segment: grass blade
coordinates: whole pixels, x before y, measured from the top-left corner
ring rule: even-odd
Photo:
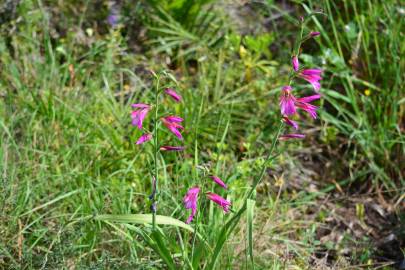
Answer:
[[[247,232],[248,236],[248,247],[250,259],[251,259],[252,269],[254,269],[254,265],[253,246],[253,223],[254,211],[255,201],[250,199],[248,199],[247,202],[247,224],[248,228]]]
[[[81,190],[79,189],[77,190],[75,190],[62,195],[52,200],[34,208],[20,215],[20,216],[24,216],[31,213],[48,206],[53,204],[59,201],[75,194],[79,192]]]
[[[149,243],[151,246],[160,256],[165,262],[169,269],[176,269],[175,264],[169,250],[168,250],[166,246],[167,246],[163,239],[164,235],[158,230],[154,230],[151,235],[155,243]]]
[[[123,223],[149,224],[153,223],[152,222],[152,214],[125,214],[121,215],[99,215],[95,217],[98,220],[109,221]],[[179,227],[187,230],[191,232],[194,232],[193,228],[185,223],[177,219],[168,216],[156,215],[156,224],[163,225],[169,225]]]

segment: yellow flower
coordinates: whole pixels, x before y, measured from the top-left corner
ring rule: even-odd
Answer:
[[[371,92],[370,89],[366,89],[364,92],[364,93],[366,96],[370,96]]]
[[[244,46],[241,45],[239,49],[239,54],[242,59],[244,59],[247,53],[247,51],[244,47]]]

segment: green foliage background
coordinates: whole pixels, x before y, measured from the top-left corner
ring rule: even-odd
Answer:
[[[321,9],[326,16],[313,16],[309,25],[312,30],[321,32],[321,38],[304,46],[300,60],[303,65],[322,67],[325,71],[322,92],[324,97],[319,121],[305,120],[306,140],[282,145],[264,184],[258,187],[256,203],[250,201],[248,214],[224,248],[216,265],[217,269],[252,268],[248,253],[254,253],[256,267],[264,269],[283,269],[288,266],[302,268],[311,267],[310,255],[325,247],[316,239],[316,229],[322,226],[325,213],[320,212],[316,219],[304,224],[290,217],[291,211],[305,212],[317,199],[342,187],[349,192],[356,189],[383,190],[388,197],[398,199],[404,193],[404,49],[404,12],[395,1],[297,1],[290,2],[260,1],[233,3],[226,1],[123,1],[114,7],[107,1],[53,1],[21,0],[1,3],[0,72],[0,165],[2,170],[0,190],[0,265],[5,269],[71,268],[165,269],[164,252],[170,252],[177,267],[200,269],[209,266],[204,259],[209,256],[226,218],[210,204],[201,215],[207,222],[199,230],[204,241],[198,241],[195,256],[190,256],[191,233],[175,227],[162,226],[161,235],[149,240],[150,227],[95,219],[96,215],[149,213],[150,173],[149,145],[141,148],[133,144],[141,134],[130,125],[130,103],[151,100],[153,83],[149,70],[171,72],[177,83],[166,81],[183,95],[184,103],[170,107],[173,112],[185,116],[187,150],[182,154],[171,153],[162,159],[159,213],[184,221],[187,214],[182,207],[182,199],[187,189],[207,172],[218,174],[231,186],[229,194],[235,207],[240,206],[240,198],[257,173],[279,122],[278,91],[286,81],[299,16]],[[309,191],[305,183],[298,189],[289,185],[305,168],[317,173],[309,179],[317,186],[317,192]],[[120,23],[112,28],[106,21],[113,8],[119,11]],[[353,254],[350,260],[353,264],[369,263],[373,256],[371,247],[369,255],[360,257]],[[251,238],[260,238],[270,236],[269,242],[262,245]],[[285,249],[292,254],[286,262],[282,254]],[[303,84],[300,88],[303,92],[311,90]],[[272,247],[278,251],[266,253]]]

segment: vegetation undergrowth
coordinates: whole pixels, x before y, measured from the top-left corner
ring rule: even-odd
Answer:
[[[23,0],[0,3],[1,22],[0,53],[0,123],[1,165],[0,268],[9,269],[71,268],[164,269],[168,268],[211,269],[297,269],[402,266],[404,248],[404,188],[403,83],[404,75],[403,10],[393,1],[304,1],[300,4],[284,4],[273,1],[253,1],[245,4],[222,1],[108,1],[50,1]],[[279,93],[289,78],[292,52],[303,67],[322,67],[323,72],[320,119],[300,121],[306,135],[305,141],[281,144],[269,167],[266,158],[280,122]],[[155,140],[141,145],[135,144],[144,133],[131,125],[131,103],[151,103],[155,100],[156,78],[151,71],[161,76],[159,89],[173,88],[183,99],[179,104],[162,92],[160,108],[183,118],[183,142],[178,141],[162,123],[158,128],[159,138],[170,138],[166,146],[186,146],[182,152],[159,151]],[[211,201],[202,201],[205,192],[200,191],[199,211],[195,215],[196,224],[185,224],[190,212],[184,209],[183,197],[196,183],[204,187],[204,191],[216,192],[233,205],[227,215]],[[306,30],[319,31],[321,35],[303,44],[299,50],[294,46],[295,35],[300,29],[300,16],[308,18]],[[220,176],[229,189],[224,190],[207,176]],[[151,111],[145,126],[152,127],[160,121]],[[158,176],[157,201],[148,199],[154,192],[153,175]],[[303,80],[298,80],[297,89],[310,92],[312,87]],[[156,202],[155,227],[150,224],[151,206]],[[263,178],[253,190],[248,191],[260,171]],[[322,11],[323,16],[308,16],[312,11]]]

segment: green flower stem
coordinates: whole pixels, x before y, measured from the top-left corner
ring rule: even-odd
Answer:
[[[281,122],[274,137],[272,142],[271,147],[264,163],[258,178],[255,180],[249,191],[247,197],[246,195],[244,202],[244,206],[246,203],[248,201],[246,200],[251,198],[258,184],[260,183],[264,176],[270,160],[272,159],[274,150],[278,141],[278,139],[284,125],[284,124],[285,123]]]
[[[159,81],[160,77],[158,76],[157,75],[157,79],[155,91],[155,105],[154,126],[154,163],[155,169],[154,173],[155,177],[155,193],[152,199],[152,222],[153,230],[157,229],[156,228],[156,214],[157,210],[156,203],[156,197],[158,193],[158,154],[159,150],[158,125],[158,121],[159,99]],[[152,181],[152,192],[154,187],[154,183]]]
[[[253,183],[249,191],[243,199],[243,203],[241,207],[226,223],[221,230],[220,234],[209,264],[207,269],[214,269],[218,258],[224,245],[226,240],[231,233],[233,232],[247,208],[247,200],[251,198],[257,186],[262,180],[264,176],[269,163],[274,157],[273,153],[276,147],[277,142],[283,128],[284,124],[285,123],[281,122],[274,137],[272,142],[271,147],[264,163],[260,173]]]

